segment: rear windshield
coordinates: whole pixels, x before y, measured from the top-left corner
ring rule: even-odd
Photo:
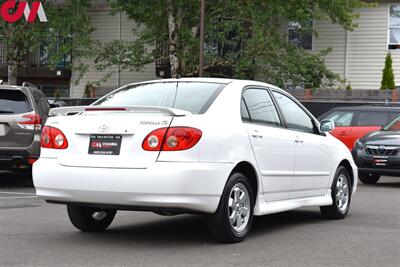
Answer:
[[[0,114],[17,114],[30,112],[32,109],[26,96],[23,92],[16,90],[2,90],[4,89],[0,90]]]
[[[124,87],[101,99],[94,103],[94,105],[107,106],[149,106],[164,107],[180,109],[196,114],[201,114],[207,111],[224,86],[224,84],[218,83],[194,82],[167,82],[163,83],[159,83],[141,84]]]

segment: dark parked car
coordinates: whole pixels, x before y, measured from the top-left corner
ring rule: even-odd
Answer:
[[[381,175],[400,176],[400,115],[380,130],[368,134],[362,138],[356,141],[352,154],[359,171],[359,179],[364,183],[369,184],[373,184],[377,182]]]
[[[335,129],[330,133],[343,142],[350,150],[353,148],[355,141],[369,133],[380,129],[400,114],[400,107],[386,106],[373,106],[369,105],[369,106],[338,107],[331,110],[320,116],[319,121],[332,119],[335,123]]]
[[[22,86],[16,86],[0,85],[0,170],[9,170],[13,171],[20,170],[30,170],[32,164],[40,156],[40,140],[41,130],[44,125],[47,118],[50,107],[45,95],[33,85],[25,82]]]

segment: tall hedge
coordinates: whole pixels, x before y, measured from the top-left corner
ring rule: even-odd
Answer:
[[[385,66],[383,70],[381,85],[381,89],[395,89],[395,85],[394,76],[392,65],[392,58],[390,53],[388,53],[385,60]]]

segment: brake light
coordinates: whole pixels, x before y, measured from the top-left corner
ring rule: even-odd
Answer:
[[[28,115],[23,115],[22,118],[27,120],[25,120],[18,122],[19,126],[25,129],[32,129],[39,130],[41,129],[42,117],[41,119],[40,115],[34,114],[26,114]]]
[[[45,126],[42,131],[41,136],[41,147],[44,148],[62,149],[66,149],[68,147],[68,143],[67,139],[61,130],[58,129],[54,127],[46,126]]]
[[[172,127],[168,128],[161,128],[153,131],[147,135],[143,142],[142,146],[144,150],[151,151],[177,151],[186,150],[191,148],[197,144],[201,137],[202,133],[199,129],[188,127]]]

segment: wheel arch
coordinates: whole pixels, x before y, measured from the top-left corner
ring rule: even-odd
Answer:
[[[239,172],[246,176],[246,178],[248,178],[250,185],[252,188],[254,195],[254,204],[256,201],[257,197],[260,186],[257,172],[255,167],[250,162],[246,161],[241,161],[233,168],[230,174],[231,175],[236,172]]]
[[[347,159],[345,159],[341,161],[338,167],[338,169],[341,165],[342,166],[346,169],[350,176],[350,180],[351,188],[353,188],[355,180],[354,182],[354,175],[353,170],[350,163]]]

